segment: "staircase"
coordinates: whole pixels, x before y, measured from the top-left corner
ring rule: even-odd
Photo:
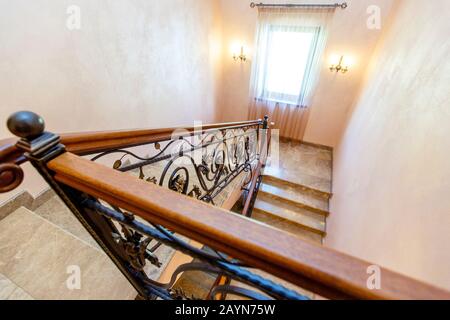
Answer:
[[[0,299],[134,299],[137,293],[130,284],[98,246],[94,240],[56,195],[32,211],[23,207],[15,211],[0,221]],[[320,243],[326,234],[326,218],[328,214],[328,200],[331,194],[301,184],[292,177],[292,163],[283,161],[278,169],[283,175],[278,174],[272,166],[266,167],[263,180],[253,212],[253,218],[272,226],[294,234],[304,239]],[[190,271],[182,274],[174,288],[179,289],[188,297],[205,299],[216,280],[216,276],[204,272]],[[299,162],[309,154],[321,155],[323,150],[283,141],[280,148],[293,152],[289,148],[296,148]],[[81,273],[81,288],[72,290],[67,287],[66,282],[70,275],[66,268],[74,265],[79,266]],[[165,264],[169,263],[173,251],[163,246],[157,254]],[[150,266],[152,277],[157,280],[164,268],[158,269]],[[242,297],[229,294],[228,299],[242,299]],[[320,162],[318,157],[315,161],[309,160],[309,165]],[[303,163],[303,178],[307,168]],[[280,282],[269,275],[264,276]],[[100,274],[95,270],[102,270]]]
[[[331,196],[331,176],[332,152],[329,148],[301,143],[282,139],[280,143],[280,161],[276,167],[272,162],[265,168],[262,181],[252,214],[252,218],[270,226],[293,234],[305,240],[321,244],[326,234],[326,219],[329,214],[329,200]],[[217,277],[201,272],[193,271],[184,273],[175,286],[183,291],[185,295],[199,299],[206,299]],[[316,295],[301,289],[286,282],[282,284],[313,299]],[[277,282],[282,282],[281,280],[262,272],[263,276]],[[242,206],[239,202],[232,210],[238,213],[242,211]],[[243,298],[233,295],[228,295],[227,299],[234,300]]]
[[[302,300],[319,296],[335,299],[417,299],[450,298],[448,292],[383,268],[383,288],[374,291],[367,287],[367,270],[373,264],[322,246],[331,195],[332,151],[325,147],[285,140],[279,145],[280,162],[265,162],[269,140],[268,119],[236,123],[207,125],[199,134],[195,126],[174,140],[173,128],[58,135],[44,131],[43,119],[32,112],[19,112],[10,117],[7,128],[21,139],[18,143],[5,141],[0,144],[0,193],[6,193],[19,187],[24,175],[20,165],[30,161],[59,196],[47,197],[52,192],[45,192],[45,200],[18,196],[27,203],[9,203],[0,208],[0,299],[213,299],[274,299]],[[237,209],[243,190],[249,191],[240,216],[223,209]],[[188,137],[200,136],[200,145],[193,144]],[[201,157],[192,157],[191,152],[201,150]],[[272,153],[277,154],[276,145],[272,143]],[[72,210],[61,203],[60,196]],[[83,221],[83,227],[74,214]],[[81,156],[96,155],[87,159]]]
[[[277,166],[270,162],[265,169],[263,179],[254,208],[252,217],[262,222],[316,243],[321,243],[326,234],[326,219],[329,214],[329,200],[331,196],[331,178],[332,152],[329,148],[286,140],[281,140],[280,145],[280,160]]]

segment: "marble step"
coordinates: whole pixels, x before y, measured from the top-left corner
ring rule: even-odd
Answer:
[[[55,194],[52,198],[33,211],[35,213],[76,237],[96,248],[101,250],[100,246],[97,243],[84,227],[67,207]],[[144,270],[150,278],[155,280],[158,279],[161,274],[167,266],[175,251],[171,248],[167,246],[161,246],[155,253],[163,265],[159,268],[155,267],[148,262]]]
[[[299,183],[299,181],[295,182],[291,180],[286,179],[286,174],[282,175],[270,175],[270,171],[264,172],[263,181],[270,184],[274,184],[283,186],[291,188],[297,190],[301,191],[301,192],[310,194],[318,198],[328,200],[332,198],[332,194],[330,192],[326,192],[310,187],[304,185]]]
[[[101,251],[36,214],[22,207],[0,221],[0,273],[12,282],[29,296],[35,299],[52,300],[76,300],[80,299],[119,300],[127,300],[136,298],[136,291],[108,257]],[[80,270],[80,289],[71,289],[67,284],[74,275],[73,270]]]
[[[322,237],[326,235],[326,228],[324,218],[319,216],[311,211],[293,206],[287,203],[270,198],[266,199],[259,196],[255,204],[252,217],[260,221],[272,226],[303,237],[306,237],[310,240],[321,242]]]
[[[331,180],[326,178],[314,176],[306,173],[296,171],[289,168],[281,168],[277,167],[267,166],[264,170],[264,176],[269,176],[275,179],[281,180],[290,183],[302,186],[325,196],[331,196]]]
[[[205,272],[199,271],[188,271],[183,273],[175,284],[172,289],[177,290],[183,293],[185,297],[189,299],[198,300],[202,300],[206,299],[208,295],[216,280],[216,277],[212,275]]]
[[[284,184],[272,181],[264,181],[260,188],[259,194],[265,198],[273,198],[284,202],[288,202],[290,205],[295,206],[301,209],[306,209],[308,210],[324,216],[329,216],[329,201],[320,197],[314,195],[307,191],[303,191],[300,189],[285,185]]]
[[[33,212],[71,234],[96,248],[100,249],[97,243],[93,238],[73,214],[67,207],[58,197],[59,196],[54,195],[54,196],[33,211]]]

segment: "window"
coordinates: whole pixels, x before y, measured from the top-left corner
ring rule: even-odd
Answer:
[[[306,90],[306,85],[310,76],[315,55],[320,31],[320,27],[288,27],[272,25],[268,29],[265,47],[263,61],[260,83],[260,99],[277,101],[297,105],[302,101]]]
[[[280,110],[293,110],[285,107],[298,107],[305,108],[309,107],[316,91],[331,22],[334,14],[334,10],[310,9],[277,9],[270,9],[259,10],[255,52],[253,60],[251,85],[252,111],[256,109],[258,114],[276,113],[277,117],[284,112]]]

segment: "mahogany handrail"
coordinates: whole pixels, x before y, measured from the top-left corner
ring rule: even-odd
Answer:
[[[103,152],[111,149],[122,148],[127,148],[145,144],[170,140],[174,137],[174,132],[181,130],[188,132],[184,134],[181,133],[175,136],[180,137],[191,135],[195,132],[204,132],[225,129],[233,129],[261,125],[263,120],[254,120],[252,121],[235,122],[227,123],[209,124],[201,126],[190,127],[182,126],[167,128],[140,130],[116,131],[63,134],[61,135],[61,143],[65,145],[67,151],[80,155],[91,154],[95,152]]]
[[[61,143],[65,145],[67,151],[80,155],[104,152],[110,149],[121,148],[127,148],[171,139],[173,133],[177,130],[184,130],[191,134],[200,129],[203,131],[212,130],[236,128],[254,126],[263,124],[263,120],[253,120],[251,121],[234,122],[226,123],[208,124],[201,126],[181,126],[166,128],[143,129],[89,132],[58,134],[61,139]],[[0,140],[0,163],[15,162],[19,159],[25,160],[22,156],[22,151],[15,146],[17,139],[13,138]]]
[[[247,218],[148,183],[130,175],[117,171],[67,152],[50,161],[47,166],[55,175],[56,181],[131,212],[150,222],[164,226],[174,231],[229,255],[246,263],[328,298],[387,299],[450,299],[450,293],[446,291],[385,269],[381,267],[382,285],[381,290],[370,290],[367,286],[368,275],[367,270],[372,264],[325,247],[310,243],[283,231],[265,225]]]
[[[180,137],[211,131],[259,126],[263,124],[263,120],[248,121],[224,123],[210,124],[199,126],[181,126],[169,128],[126,130],[96,132],[74,133],[63,134],[59,135],[61,143],[64,145],[66,150],[80,156],[85,155],[99,153],[120,148],[128,148],[158,142],[167,141],[172,139],[175,132],[179,132],[175,137]],[[29,160],[24,155],[24,151],[16,147],[17,139],[11,137],[10,139],[0,140],[0,193],[11,191],[19,185],[23,179],[23,171],[19,166]],[[180,131],[183,130],[184,134]]]

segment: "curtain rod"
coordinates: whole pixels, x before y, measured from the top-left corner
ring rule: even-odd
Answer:
[[[251,8],[260,7],[290,7],[295,8],[297,7],[302,8],[300,7],[306,8],[304,7],[310,8],[314,7],[321,8],[337,8],[346,9],[349,5],[345,2],[341,4],[337,3],[333,4],[267,4],[261,3],[257,4],[253,2],[250,5]]]

